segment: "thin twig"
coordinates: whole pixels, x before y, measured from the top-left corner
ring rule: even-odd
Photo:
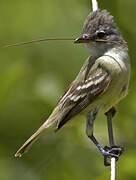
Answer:
[[[97,0],[92,0],[92,10],[94,11],[98,10],[98,5]]]
[[[25,42],[21,42],[13,44],[10,44],[3,47],[6,48],[15,46],[19,46],[27,44],[30,44],[36,42],[34,43],[43,41],[56,40],[75,40],[75,38],[42,38],[44,39],[33,40]]]
[[[113,157],[111,159],[111,180],[116,180],[116,159],[117,158]]]
[[[127,44],[127,42],[123,41],[122,43],[120,40],[120,42],[109,40],[99,39],[95,39],[96,42],[100,42],[111,43],[115,43],[120,45],[121,44],[126,46]]]

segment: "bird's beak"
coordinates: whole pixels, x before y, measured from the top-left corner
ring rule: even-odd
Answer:
[[[82,36],[75,39],[74,43],[87,43],[91,40],[90,39],[87,35],[82,35]]]

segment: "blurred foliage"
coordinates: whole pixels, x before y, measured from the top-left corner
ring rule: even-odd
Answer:
[[[68,180],[84,180],[89,179],[102,180],[109,179],[110,173],[110,169],[103,166],[103,158],[98,151],[85,135],[85,119],[78,123],[63,128],[56,134],[53,132],[47,134],[36,143],[31,150],[20,159],[14,158],[14,154],[19,147],[42,123],[48,117],[56,103],[58,98],[69,84],[73,80],[83,64],[85,59],[89,56],[89,52],[81,45],[76,45],[71,41],[43,42],[31,45],[10,48],[6,49],[2,48],[0,50],[1,57],[0,76],[0,171],[0,179],[3,180],[45,180],[61,179]],[[0,0],[0,19],[1,25],[0,32],[1,46],[12,43],[47,37],[78,37],[82,32],[82,27],[84,20],[91,9],[91,0],[38,0],[40,1],[32,0],[12,0]],[[136,78],[135,64],[136,20],[135,22],[136,13],[135,9],[136,5],[136,0],[117,0],[111,1],[103,0],[99,1],[99,8],[106,9],[114,16],[116,21],[129,45],[129,52],[131,60],[132,72],[130,86],[128,96],[117,106],[118,112],[114,120],[115,135],[117,144],[122,144],[125,148],[125,152],[120,159],[118,163],[118,179],[123,180],[133,180],[136,176],[135,166],[136,158],[136,89],[135,76]],[[95,123],[95,133],[102,145],[106,145],[108,142],[105,116],[101,116]]]

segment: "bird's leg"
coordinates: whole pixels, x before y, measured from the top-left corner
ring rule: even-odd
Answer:
[[[112,118],[115,116],[116,110],[113,106],[109,111],[104,114],[108,117],[107,118],[108,132],[109,137],[109,141],[110,147],[114,146],[114,140],[113,133],[112,122]]]
[[[119,156],[122,154],[123,148],[120,147],[115,145],[114,142],[113,130],[112,125],[112,118],[115,116],[116,110],[113,106],[109,111],[104,114],[107,116],[108,134],[109,136],[109,141],[110,147],[105,146],[107,147],[103,148],[107,151],[112,153],[113,154],[117,155],[116,160],[118,160]],[[110,164],[107,160],[108,157],[106,156],[104,156],[104,164],[105,166],[109,166]]]
[[[104,149],[99,143],[93,135],[93,125],[98,113],[98,109],[96,108],[92,110],[88,113],[87,119],[87,123],[86,132],[87,135],[97,147],[101,153],[104,157],[113,157],[118,158],[118,154],[112,153],[111,149]]]

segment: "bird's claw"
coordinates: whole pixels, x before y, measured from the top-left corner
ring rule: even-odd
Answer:
[[[103,152],[102,153],[104,156],[104,165],[106,166],[110,166],[110,163],[108,161],[109,158],[114,157],[115,157],[116,161],[120,158],[119,157],[122,153],[124,149],[122,147],[114,146],[111,147],[105,146]]]

